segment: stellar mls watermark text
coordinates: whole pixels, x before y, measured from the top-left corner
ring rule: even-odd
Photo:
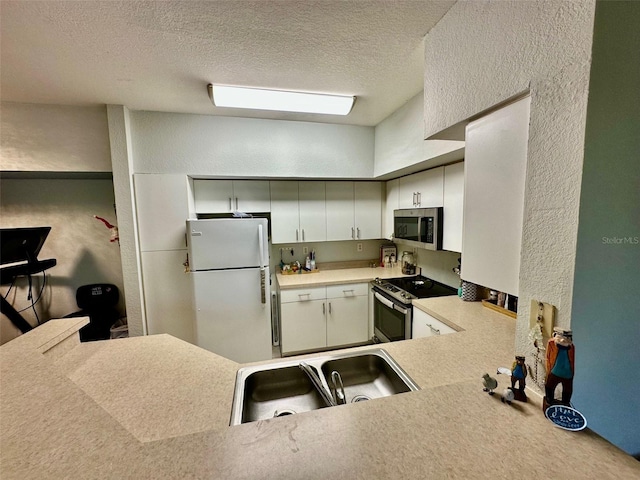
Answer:
[[[636,236],[634,237],[630,236],[624,237],[620,237],[614,236],[616,237],[602,237],[602,244],[611,245],[636,245],[640,244],[640,237]]]

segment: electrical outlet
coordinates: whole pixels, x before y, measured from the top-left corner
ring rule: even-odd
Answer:
[[[555,321],[555,308],[553,305],[546,303],[531,299],[530,320],[530,327],[533,327],[539,324],[542,329],[542,334],[545,339],[549,339],[552,335]]]
[[[303,246],[303,252],[302,250],[303,255],[309,254],[308,253],[308,248],[307,246]]]
[[[363,244],[361,243],[357,243],[356,248],[357,246],[357,252],[362,252],[363,250]]]

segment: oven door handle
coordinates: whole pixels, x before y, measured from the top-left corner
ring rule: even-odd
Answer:
[[[378,292],[374,292],[375,298],[390,309],[394,309],[400,312],[405,315],[407,314],[408,310],[401,307],[397,305],[380,294]]]

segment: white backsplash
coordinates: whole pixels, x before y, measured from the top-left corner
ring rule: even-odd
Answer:
[[[303,248],[306,247],[309,252],[315,250],[317,263],[350,261],[378,259],[380,252],[380,245],[387,244],[390,242],[383,240],[371,240],[353,241],[349,241],[279,244],[271,245],[271,264],[273,268],[279,265],[281,257],[280,248],[286,248],[282,253],[282,259],[286,264],[298,260],[303,266],[307,254],[303,253]],[[362,251],[357,251],[357,244],[362,243]],[[293,249],[293,255],[289,252]]]
[[[460,284],[460,276],[453,272],[453,268],[458,265],[458,260],[461,256],[459,252],[441,251],[434,251],[417,248],[415,256],[417,259],[417,264],[422,270],[422,275],[455,288],[458,288]],[[401,259],[402,251],[407,250],[407,248],[402,249],[402,245],[398,245],[399,256]]]
[[[379,259],[381,245],[391,244],[385,240],[364,240],[359,242],[355,241],[344,241],[326,242],[281,244],[271,245],[271,265],[275,272],[281,257],[280,248],[286,248],[282,253],[282,259],[286,264],[298,260],[303,266],[306,256],[303,252],[303,247],[307,247],[309,252],[315,250],[317,263]],[[417,248],[415,256],[417,260],[417,264],[422,270],[423,275],[455,288],[459,287],[460,281],[459,276],[453,272],[453,268],[457,266],[461,254],[456,252],[442,251],[433,251]],[[403,250],[413,251],[415,248],[397,243],[398,259],[401,259]],[[357,243],[362,243],[362,252],[357,252]],[[293,255],[289,252],[293,249]]]

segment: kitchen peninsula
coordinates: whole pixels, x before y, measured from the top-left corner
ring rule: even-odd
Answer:
[[[512,363],[515,326],[513,319],[453,296],[415,301],[417,307],[458,327],[458,334],[387,343],[384,347],[423,390],[419,391],[231,427],[228,426],[236,371],[240,365],[165,334],[78,344],[76,338],[83,319],[53,320],[0,347],[2,373],[1,404],[1,452],[0,475],[3,480],[39,478],[117,478],[310,479],[331,477],[372,479],[429,478],[639,478],[640,463],[589,430],[573,433],[555,427],[543,417],[537,397],[531,393],[529,403],[503,404],[498,393],[492,397],[482,391],[481,375]],[[498,375],[500,393],[509,380]]]

